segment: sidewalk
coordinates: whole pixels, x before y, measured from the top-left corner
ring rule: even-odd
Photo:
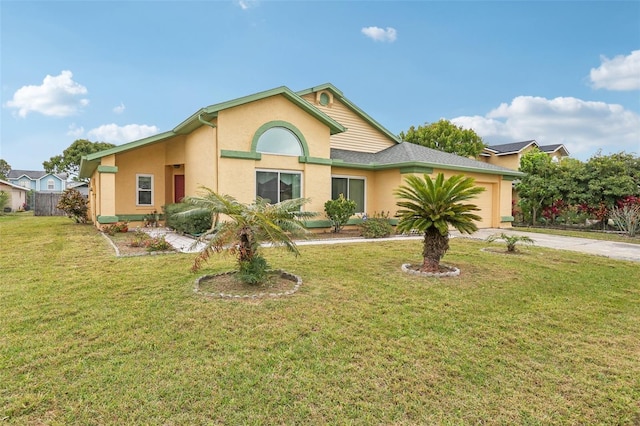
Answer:
[[[508,229],[492,229],[482,229],[471,235],[463,235],[456,231],[451,232],[451,238],[465,237],[480,240],[484,240],[491,235],[504,232],[506,234],[527,236],[534,240],[536,246],[564,250],[574,251],[589,254],[603,256],[615,259],[640,262],[640,244],[624,243],[554,235],[535,233],[530,233]],[[185,253],[195,253],[203,250],[204,244],[197,242],[194,238],[178,234],[166,228],[144,228],[145,232],[154,237],[164,235],[167,242],[179,251]],[[393,237],[377,239],[351,238],[340,239],[336,238],[320,240],[304,240],[295,242],[299,246],[309,245],[330,244],[357,243],[422,239],[422,236],[393,236]],[[493,244],[501,244],[500,240]]]

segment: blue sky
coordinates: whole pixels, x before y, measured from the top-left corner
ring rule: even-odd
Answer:
[[[80,138],[121,144],[172,129],[199,108],[284,85],[295,91],[330,82],[343,91],[344,95],[393,133],[444,118],[476,131],[489,145],[534,139],[543,144],[565,143],[573,157],[585,160],[600,150],[605,154],[622,151],[640,154],[640,2],[598,1],[446,1],[180,1],[0,1],[1,155],[14,169],[42,170],[42,164]]]

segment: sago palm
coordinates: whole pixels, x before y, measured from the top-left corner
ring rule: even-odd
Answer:
[[[428,174],[424,174],[423,178],[413,175],[408,176],[405,180],[405,184],[394,191],[394,195],[401,200],[396,203],[401,209],[396,213],[399,219],[397,227],[398,231],[405,232],[416,230],[424,233],[423,252],[423,264],[420,271],[429,272],[437,272],[440,267],[440,261],[449,248],[449,228],[453,227],[462,233],[472,233],[478,230],[475,221],[480,221],[481,217],[471,212],[479,210],[476,205],[463,203],[475,197],[485,189],[474,185],[474,179],[463,175],[456,175],[446,179],[440,172],[434,180]]]
[[[214,218],[212,228],[200,237],[199,241],[204,242],[205,246],[195,260],[192,269],[197,270],[213,253],[227,251],[236,255],[240,272],[247,270],[251,271],[250,275],[262,276],[268,267],[259,251],[261,243],[269,243],[275,246],[282,246],[298,256],[299,252],[293,238],[306,234],[303,219],[313,217],[315,213],[301,211],[301,207],[310,200],[302,198],[292,199],[275,204],[271,204],[259,197],[253,204],[242,204],[231,196],[217,193],[208,188],[204,188],[204,193],[200,196],[185,197],[184,203],[192,205],[193,209],[177,214],[186,215],[208,211]],[[254,280],[247,279],[252,283],[258,283]]]

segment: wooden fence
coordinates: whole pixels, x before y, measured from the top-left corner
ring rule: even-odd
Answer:
[[[65,212],[56,208],[59,200],[63,193],[54,193],[36,192],[34,195],[34,204],[33,208],[34,212],[34,216],[66,216]]]

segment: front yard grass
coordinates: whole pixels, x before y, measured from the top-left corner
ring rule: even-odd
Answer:
[[[66,218],[0,217],[0,423],[22,424],[357,424],[637,424],[640,420],[640,264],[529,246],[517,257],[482,252],[485,242],[454,238],[443,263],[458,266],[463,273],[457,278],[431,279],[406,275],[399,270],[402,262],[420,262],[420,240],[300,247],[301,258],[272,248],[264,252],[272,265],[303,277],[304,283],[294,296],[253,301],[210,299],[193,294],[196,277],[234,268],[234,259],[227,256],[212,257],[197,276],[189,272],[194,254],[180,254],[117,258],[108,242],[90,225],[76,225]]]

